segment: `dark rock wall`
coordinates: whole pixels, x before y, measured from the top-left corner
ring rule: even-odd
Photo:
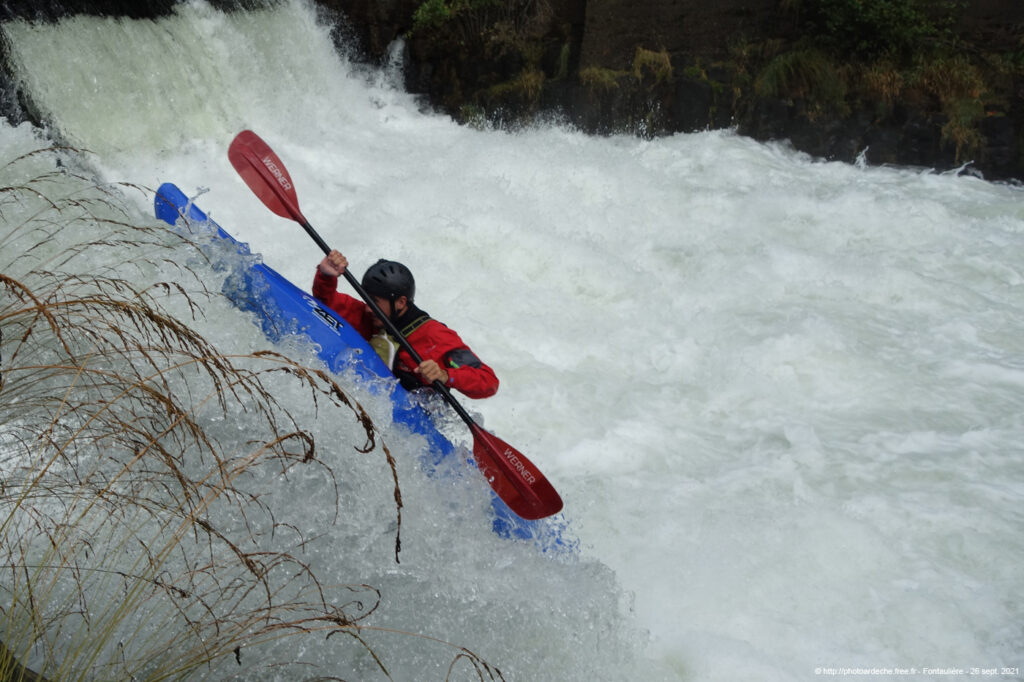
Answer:
[[[481,115],[504,124],[553,111],[591,133],[631,131],[650,136],[731,126],[759,140],[785,139],[801,150],[824,158],[852,161],[861,155],[870,162],[953,168],[969,162],[991,179],[1024,178],[1024,3],[1019,0],[965,0],[958,8],[954,27],[966,55],[1003,51],[1015,67],[1000,71],[972,106],[987,109],[966,123],[966,131],[953,127],[949,114],[955,103],[942,103],[934,92],[885,106],[849,93],[844,101],[824,105],[806,92],[762,93],[757,84],[771,57],[801,39],[800,0],[573,0],[537,0],[551,13],[546,33],[537,39],[548,58],[531,63],[523,59],[497,60],[482,47],[414,34],[408,41],[407,87],[462,121]],[[381,56],[391,36],[408,34],[418,1],[404,0],[376,3],[369,0],[319,0],[348,16],[370,60]],[[527,97],[511,85],[529,70],[544,74],[541,92]],[[651,65],[652,57],[668,58],[672,75],[658,74]],[[950,12],[949,5],[933,3],[935,13]],[[637,66],[648,58],[647,68]]]
[[[866,90],[827,92],[832,72],[852,81],[845,59],[832,57],[832,65],[802,65],[804,69],[818,68],[816,86],[794,66],[787,86],[762,87],[772,63],[808,43],[801,12],[812,0],[508,0],[500,3],[459,3],[487,9],[463,13],[447,24],[414,30],[414,15],[424,0],[316,0],[331,17],[344,17],[338,35],[355,39],[361,57],[381,62],[395,38],[406,37],[405,86],[436,107],[465,122],[485,120],[508,126],[554,114],[590,133],[632,132],[649,136],[727,127],[760,140],[788,140],[797,148],[820,157],[851,161],[861,156],[870,162],[952,168],[969,161],[989,179],[1024,179],[1024,0],[935,0],[927,5],[946,25],[970,67],[943,77],[965,80],[943,93],[938,85],[909,87],[904,83],[898,97]],[[17,16],[49,21],[72,12],[150,18],[169,13],[177,0],[8,0],[0,3],[0,22]],[[31,118],[6,72],[0,78],[0,105],[10,118]],[[273,0],[209,0],[222,9],[244,9]],[[889,75],[891,82],[907,75]]]
[[[391,43],[408,32],[412,25],[412,16],[423,0],[318,0],[318,4],[346,17],[360,41],[363,52],[375,59],[380,59],[385,55]]]
[[[587,1],[585,30],[581,52],[581,64],[617,69],[629,68],[638,45],[654,51],[665,49],[673,56],[714,61],[727,58],[730,43],[749,35],[781,35],[785,33],[777,0],[717,0],[713,2],[698,0],[651,0],[641,3],[628,0]]]

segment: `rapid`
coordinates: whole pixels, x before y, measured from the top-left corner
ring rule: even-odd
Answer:
[[[173,181],[269,265],[305,288],[322,254],[298,226],[267,211],[226,160],[227,144],[244,128],[259,133],[286,162],[306,217],[360,272],[380,256],[401,260],[416,273],[420,306],[458,331],[502,379],[497,396],[468,405],[486,426],[530,457],[563,495],[566,519],[581,544],[578,560],[553,559],[489,533],[485,504],[450,505],[443,491],[401,460],[412,448],[396,433],[393,447],[405,496],[401,565],[391,559],[389,540],[338,533],[318,560],[332,582],[373,584],[385,594],[372,625],[415,633],[377,644],[395,680],[445,679],[449,657],[427,653],[436,637],[476,652],[512,680],[792,681],[817,679],[837,670],[875,670],[872,679],[946,679],[948,669],[998,669],[1000,679],[1022,679],[1024,618],[1024,190],[960,173],[828,163],[722,130],[647,140],[630,136],[590,137],[554,122],[512,132],[458,126],[401,91],[394,69],[369,70],[340,53],[311,5],[292,0],[230,15],[193,0],[157,22],[74,17],[53,25],[4,24],[18,76],[61,142],[79,149],[98,179],[147,187]],[[269,646],[259,657],[309,660],[320,675],[383,680],[374,665],[352,669],[350,650],[322,638]],[[248,352],[268,344],[246,316],[227,310],[191,321],[198,331],[229,351]],[[49,143],[29,128],[0,123],[4,161]],[[318,488],[275,486],[287,513],[316,517]],[[152,195],[126,191],[142,222],[150,221]],[[286,667],[258,672],[260,679],[306,679],[311,673]],[[225,680],[235,669],[229,660],[194,677]],[[387,414],[381,398],[365,395],[371,413]]]

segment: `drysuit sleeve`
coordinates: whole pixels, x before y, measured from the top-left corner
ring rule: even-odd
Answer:
[[[324,274],[317,269],[314,278],[312,289],[312,295],[342,317],[365,338],[370,338],[374,332],[373,313],[365,303],[361,300],[337,291],[338,278]]]
[[[499,381],[493,369],[481,361],[476,354],[463,343],[457,334],[448,330],[451,335],[450,343],[455,346],[444,353],[442,365],[449,375],[448,386],[457,390],[471,398],[478,399],[492,396],[498,391]]]
[[[494,371],[479,359],[476,355],[461,339],[457,333],[438,321],[431,319],[407,336],[407,340],[423,360],[433,360],[448,373],[447,387],[458,391],[473,399],[488,398],[498,391],[499,382]],[[415,372],[416,365],[405,349],[398,352],[395,367],[396,376],[405,377],[402,384],[409,388],[418,385],[429,385],[429,381]]]

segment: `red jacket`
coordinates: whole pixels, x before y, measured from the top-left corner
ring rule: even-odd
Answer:
[[[455,332],[442,323],[434,320],[411,304],[410,309],[395,323],[408,342],[423,360],[433,360],[449,374],[448,387],[458,390],[471,398],[486,398],[496,393],[499,383],[494,371],[480,360]],[[361,300],[337,291],[338,278],[324,275],[317,269],[312,288],[313,296],[324,303],[350,323],[367,340],[375,333],[375,317],[371,309]],[[417,365],[405,350],[400,350],[391,369],[407,389],[429,385],[427,381],[414,372]]]

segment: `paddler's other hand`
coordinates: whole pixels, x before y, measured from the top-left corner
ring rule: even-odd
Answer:
[[[328,276],[339,277],[344,273],[348,266],[348,262],[344,255],[336,250],[331,250],[329,254],[322,260],[318,266],[319,271],[323,274]]]
[[[415,371],[415,372],[431,383],[435,381],[440,381],[446,386],[449,378],[448,373],[433,360],[424,360]]]

